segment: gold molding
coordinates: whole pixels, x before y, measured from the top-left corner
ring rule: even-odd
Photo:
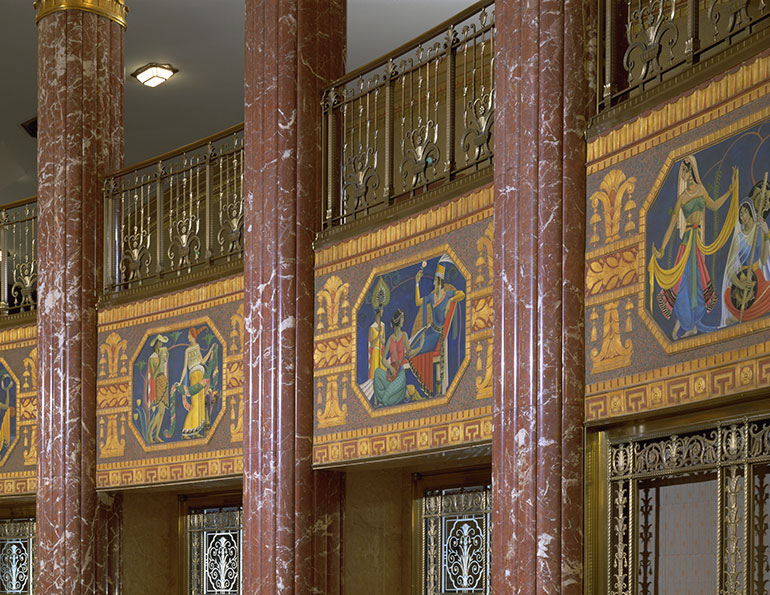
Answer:
[[[43,18],[55,12],[66,10],[80,10],[96,14],[107,18],[117,23],[125,29],[127,24],[126,17],[128,9],[123,0],[35,0],[33,5],[37,12],[36,19],[37,23]]]
[[[587,175],[591,175],[669,140],[676,138],[759,98],[770,92],[770,56],[763,56],[735,70],[713,80],[706,85],[661,106],[649,113],[595,138],[587,144]]]
[[[494,212],[494,188],[490,185],[476,190],[450,201],[399,221],[381,227],[374,231],[317,250],[315,255],[316,263],[315,274],[317,278],[373,260],[377,258],[437,237],[442,237],[452,231],[492,217]]]

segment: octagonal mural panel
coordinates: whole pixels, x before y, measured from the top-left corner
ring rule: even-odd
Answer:
[[[455,259],[448,251],[431,258],[373,273],[364,289],[363,295],[356,310],[356,360],[355,369],[357,393],[369,410],[385,409],[449,397],[462,369],[466,356],[466,303],[467,280]]]
[[[135,432],[145,446],[149,446],[188,441],[196,443],[208,438],[222,410],[222,373],[223,341],[209,321],[205,319],[178,326],[152,330],[146,334],[132,362],[132,424]]]
[[[644,309],[668,341],[676,342],[698,335],[766,317],[770,311],[770,233],[767,228],[770,211],[770,183],[767,178],[770,167],[770,122],[764,121],[690,154],[667,160],[646,204],[646,285]]]

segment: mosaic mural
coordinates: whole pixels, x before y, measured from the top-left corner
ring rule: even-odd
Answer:
[[[493,189],[487,185],[465,195],[349,239],[331,243],[315,252],[314,387],[315,406],[313,461],[316,466],[343,464],[349,461],[397,456],[416,452],[485,443],[491,439],[491,421],[493,342]]]
[[[770,183],[767,178],[770,167],[770,121],[763,122],[674,162],[647,213],[648,309],[656,323],[675,341],[766,316],[770,311],[770,234],[767,223],[770,212]]]
[[[375,277],[365,293],[365,298],[357,312],[356,378],[359,388],[373,408],[389,407],[446,395],[465,356],[465,303],[466,279],[449,254],[442,255],[393,270]]]
[[[9,370],[6,363],[0,358],[0,461],[4,462],[8,453],[16,438],[16,417],[17,405],[16,401],[17,391],[17,382]]]
[[[585,296],[586,418],[588,422],[714,399],[740,400],[766,394],[770,379],[770,56],[761,56],[587,143],[587,217]]]
[[[205,437],[222,409],[222,344],[207,322],[167,331],[150,332],[138,353],[133,365],[133,404],[132,423],[147,445],[158,444]]]

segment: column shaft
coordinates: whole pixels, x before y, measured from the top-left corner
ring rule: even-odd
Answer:
[[[97,331],[95,306],[99,284],[103,175],[121,166],[123,147],[123,27],[104,17],[79,10],[64,10],[42,17],[38,24],[38,265],[39,269],[38,312],[38,390],[37,593],[91,593],[103,590],[102,581],[96,581],[96,532],[97,502],[95,490],[96,439],[95,424],[96,393],[95,386]]]
[[[506,2],[496,4],[495,239],[495,347],[498,384],[494,388],[493,482],[494,488],[492,569],[494,594],[582,593],[582,496],[583,344],[582,317],[585,183],[583,129],[586,106],[583,28],[585,4],[577,0],[543,0],[534,3]]]
[[[313,263],[312,242],[320,218],[320,158],[321,90],[324,84],[342,75],[345,32],[345,0],[246,0],[245,115],[245,244],[244,267],[245,332],[244,439],[244,593],[310,593],[315,584],[323,593],[339,593],[339,549],[340,497],[330,501],[329,495],[342,493],[338,474],[312,472]]]

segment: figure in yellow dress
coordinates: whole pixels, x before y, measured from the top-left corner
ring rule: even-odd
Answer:
[[[191,328],[188,333],[189,345],[186,349],[182,377],[179,384],[184,387],[183,405],[187,411],[182,431],[182,438],[192,438],[203,437],[210,424],[208,408],[206,404],[206,398],[209,391],[212,373],[216,373],[216,345],[212,346],[204,357],[197,341],[198,336],[206,327]]]
[[[368,335],[369,349],[369,367],[368,378],[373,379],[375,370],[383,367],[382,362],[382,356],[385,340],[385,326],[381,319],[383,311],[383,305],[381,304],[375,309],[375,320],[370,326]]]

